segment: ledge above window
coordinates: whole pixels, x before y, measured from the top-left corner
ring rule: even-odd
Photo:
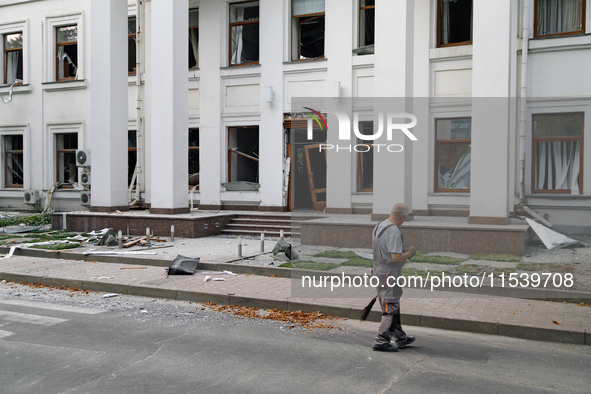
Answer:
[[[12,94],[24,94],[31,93],[32,91],[32,86],[29,84],[19,84],[14,86],[12,90]],[[0,94],[4,95],[8,95],[9,94],[11,89],[11,85],[9,84],[7,85],[0,85]]]
[[[86,79],[81,80],[60,81],[56,82],[44,82],[40,85],[42,85],[44,91],[61,91],[74,90],[85,89],[87,86]]]

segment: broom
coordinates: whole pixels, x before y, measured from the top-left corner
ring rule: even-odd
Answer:
[[[362,311],[360,318],[360,321],[365,321],[371,310],[376,301],[377,297],[374,297]]]

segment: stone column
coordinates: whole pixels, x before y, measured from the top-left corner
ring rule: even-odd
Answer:
[[[91,177],[92,211],[128,210],[127,191],[127,102],[128,98],[127,71],[127,3],[119,0],[92,0],[90,16],[90,53],[91,65],[90,69],[91,99]]]
[[[412,96],[413,66],[414,6],[411,0],[392,1],[388,0],[376,0],[376,24],[377,29],[375,37],[375,113],[401,113],[412,112],[412,104],[403,98]],[[384,133],[374,144],[374,169],[373,208],[372,219],[377,220],[387,217],[395,203],[402,202],[409,204],[412,208],[412,142],[399,130],[393,132],[391,140],[387,140],[386,121],[384,121]],[[402,145],[405,149],[399,153],[390,152],[384,147],[394,144]],[[377,116],[373,121],[377,130],[378,121]],[[382,144],[379,152],[375,144]],[[403,119],[404,123],[409,123],[410,119]]]
[[[511,112],[512,104],[510,84],[513,68],[511,63],[515,59],[510,55],[517,37],[511,20],[517,16],[510,0],[499,0],[494,2],[478,1],[474,2],[473,24],[473,93],[472,116],[470,210],[469,223],[480,224],[508,224],[510,181],[510,138],[515,126],[511,124]]]
[[[188,0],[152,0],[151,69],[151,162],[151,213],[161,213],[172,214],[189,212],[188,199],[188,48]]]

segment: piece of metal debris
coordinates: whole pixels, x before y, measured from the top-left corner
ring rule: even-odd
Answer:
[[[566,247],[572,245],[579,245],[584,246],[578,241],[561,234],[542,225],[528,218],[524,218],[532,229],[544,244],[547,248],[549,250]]]
[[[222,278],[213,278],[213,281],[226,281],[226,279]]]
[[[206,282],[210,280],[211,280],[211,276],[209,275],[205,277],[204,280]]]
[[[119,296],[119,294],[115,293],[109,293],[104,295],[103,294],[103,298],[110,298]]]

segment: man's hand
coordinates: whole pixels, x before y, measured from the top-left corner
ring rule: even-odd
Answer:
[[[414,257],[416,255],[417,251],[415,247],[413,246],[411,246],[408,251],[410,254],[411,252],[411,256],[410,258]]]

